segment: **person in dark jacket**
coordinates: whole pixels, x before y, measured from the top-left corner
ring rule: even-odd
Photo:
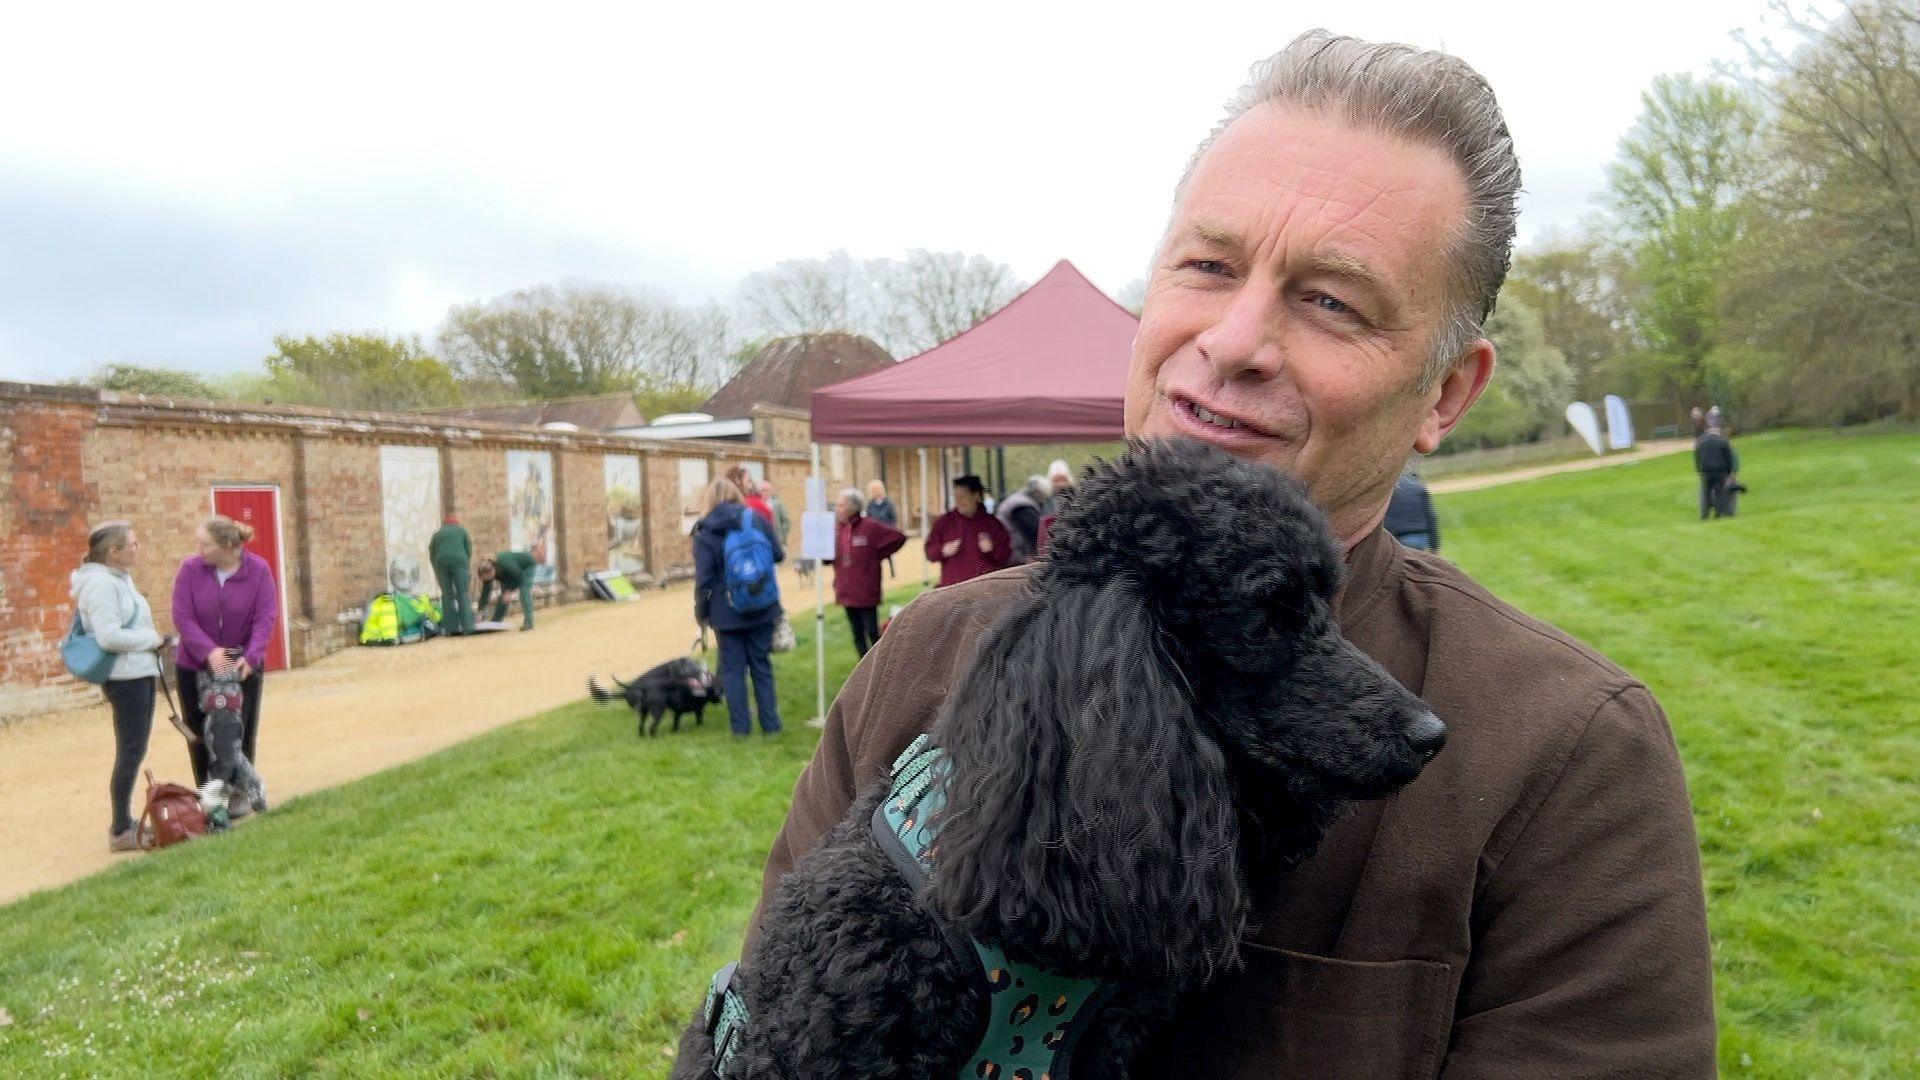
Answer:
[[[926,558],[941,565],[940,587],[952,585],[1007,567],[1012,555],[1011,539],[1005,527],[983,507],[984,485],[977,475],[966,475],[955,479],[953,488],[955,507],[935,520],[926,540]]]
[[[774,630],[783,613],[778,601],[759,611],[743,613],[734,609],[726,585],[725,548],[728,535],[743,527],[759,528],[770,542],[776,564],[784,560],[784,548],[772,525],[760,514],[748,508],[737,485],[723,476],[708,485],[705,514],[693,532],[695,563],[695,621],[716,630],[721,656],[721,679],[733,734],[742,738],[751,734],[752,716],[748,701],[748,679],[751,674],[754,701],[763,735],[777,735],[782,729],[770,656]]]
[[[1720,418],[1714,413],[1709,413],[1706,431],[1697,439],[1694,454],[1696,469],[1701,479],[1699,503],[1701,521],[1712,517],[1732,517],[1735,513],[1732,477],[1737,473],[1737,458],[1724,432]]]
[[[240,681],[243,702],[241,752],[258,769],[257,742],[267,648],[278,628],[280,591],[266,560],[243,547],[254,536],[252,527],[216,514],[195,531],[200,553],[185,560],[177,573],[172,603],[172,619],[181,639],[176,657],[182,718],[191,731],[204,734],[206,723],[196,687],[203,667],[216,676],[235,675]],[[205,739],[188,745],[195,786],[205,784],[208,765]],[[229,795],[229,817],[235,821],[253,811],[246,795],[234,790]]]
[[[508,608],[509,590],[517,590],[523,612],[522,631],[534,628],[534,603],[533,590],[538,564],[529,552],[504,551],[480,561],[477,567],[477,575],[483,584],[477,606],[484,610],[498,585],[500,594],[491,616],[493,622],[503,621]]]
[[[995,516],[1007,528],[1012,547],[1008,565],[1023,565],[1037,556],[1039,548],[1039,532],[1044,506],[1050,498],[1050,487],[1046,477],[1035,475],[1030,477],[1024,487],[1010,494],[1000,502],[995,511]]]
[[[897,505],[888,497],[885,483],[875,478],[868,485],[864,514],[867,518],[893,528],[899,528],[899,515]],[[890,555],[886,560],[889,578],[898,576],[893,560]]]
[[[1408,469],[1399,478],[1392,492],[1383,524],[1404,546],[1437,553],[1440,549],[1440,531],[1430,494],[1425,484],[1412,469]]]
[[[448,514],[442,527],[433,534],[428,545],[429,558],[441,593],[442,625],[446,633],[456,636],[474,633],[475,620],[471,582],[473,549],[471,537],[454,515]]]
[[[865,502],[864,517],[890,527],[898,528],[898,510],[894,502],[888,497],[886,487],[882,481],[876,479],[867,484],[867,496]]]
[[[834,565],[834,598],[845,610],[851,627],[858,655],[863,657],[879,637],[877,609],[882,597],[880,574],[881,562],[903,546],[907,538],[903,532],[864,515],[865,502],[855,490],[847,489],[840,497],[836,509],[838,519]]]

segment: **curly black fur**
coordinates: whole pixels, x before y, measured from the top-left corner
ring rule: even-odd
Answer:
[[[945,934],[996,942],[1013,957],[1072,975],[1110,977],[1120,986],[1074,1053],[1073,1078],[1126,1077],[1133,1053],[1169,1015],[1177,997],[1235,968],[1250,909],[1248,878],[1309,854],[1347,801],[1384,796],[1413,778],[1438,748],[1443,729],[1424,705],[1339,635],[1330,607],[1344,570],[1323,518],[1293,480],[1191,441],[1141,443],[1084,476],[1026,596],[987,633],[933,730],[952,764],[934,877],[916,897],[871,836],[869,818],[885,787],[864,794],[843,823],[780,884],[736,981],[753,1019],[729,1077],[951,1077],[978,1045],[986,1005],[974,956],[949,945]],[[711,1046],[699,1019],[684,1037],[677,1077],[711,1076]]]

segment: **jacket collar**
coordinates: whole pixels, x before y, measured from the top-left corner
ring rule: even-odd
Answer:
[[[1352,548],[1347,557],[1347,578],[1335,600],[1334,608],[1337,620],[1344,628],[1358,621],[1382,592],[1381,585],[1401,572],[1402,554],[1399,543],[1382,527],[1378,527]]]

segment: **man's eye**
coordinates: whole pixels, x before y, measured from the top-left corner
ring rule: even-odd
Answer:
[[[1218,260],[1198,259],[1191,259],[1182,264],[1184,269],[1191,269],[1207,274],[1223,274],[1228,272],[1228,266],[1223,262]]]
[[[1357,316],[1358,312],[1352,307],[1336,297],[1322,293],[1309,294],[1308,301],[1321,309],[1334,314],[1350,316]]]

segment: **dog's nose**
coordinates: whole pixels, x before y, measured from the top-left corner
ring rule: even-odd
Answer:
[[[1429,761],[1438,754],[1445,745],[1448,729],[1436,714],[1426,712],[1415,717],[1403,734],[1414,750],[1422,756],[1423,761]]]

